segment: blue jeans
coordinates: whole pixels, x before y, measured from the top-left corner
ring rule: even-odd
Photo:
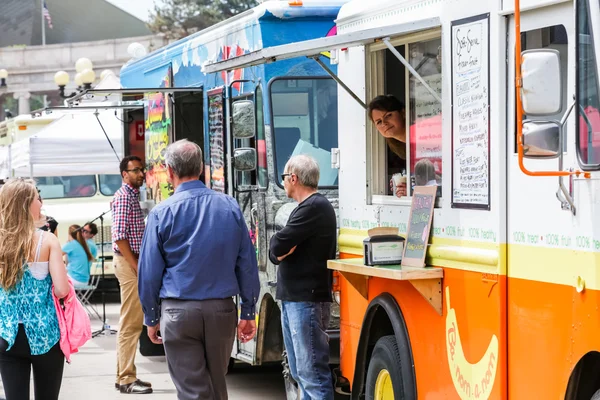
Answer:
[[[291,375],[298,384],[301,392],[301,400],[334,400],[331,372],[329,368],[329,338],[326,332],[330,318],[330,303],[312,302],[292,302],[282,301],[282,318],[283,336],[289,364]]]

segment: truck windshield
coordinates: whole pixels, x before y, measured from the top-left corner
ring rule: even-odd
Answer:
[[[80,197],[90,197],[95,195],[97,190],[95,175],[81,175],[79,176],[64,176],[42,177],[36,178],[37,182],[37,186],[43,199],[79,198]]]
[[[289,79],[285,78],[272,81],[270,88],[270,97],[272,108],[276,167],[278,176],[284,173],[285,164],[292,155],[307,154],[315,158],[320,168],[320,174],[319,187],[325,187],[337,186],[338,170],[331,168],[331,149],[338,147],[337,98],[337,84],[331,78],[299,78]],[[282,186],[282,181],[277,183]]]
[[[121,187],[122,183],[122,179],[120,175],[114,174],[104,174],[99,176],[100,192],[106,196],[113,196],[117,190]]]

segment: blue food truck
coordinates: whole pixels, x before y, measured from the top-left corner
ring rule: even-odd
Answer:
[[[237,200],[245,216],[250,235],[255,245],[262,290],[257,305],[257,336],[248,343],[235,342],[231,359],[258,365],[280,361],[286,366],[279,306],[275,298],[277,282],[277,267],[268,260],[269,238],[286,224],[289,214],[297,205],[286,197],[280,176],[289,157],[296,154],[310,154],[318,160],[321,170],[319,191],[328,197],[337,211],[338,197],[338,171],[332,163],[332,155],[337,147],[337,84],[316,62],[305,57],[229,71],[205,74],[202,67],[208,64],[246,55],[269,47],[335,35],[335,19],[344,0],[268,1],[237,16],[157,50],[141,58],[132,60],[122,67],[120,76],[122,89],[109,92],[121,96],[120,108],[124,109],[125,152],[143,157],[147,167],[146,194],[150,202],[159,203],[173,192],[166,178],[164,150],[168,144],[184,138],[195,142],[203,148],[205,169],[201,178],[208,187],[232,196]],[[336,364],[339,357],[339,311],[334,303],[330,328],[331,348],[331,363]],[[297,388],[284,367],[289,400],[297,397]],[[68,102],[74,104],[82,98],[100,95],[100,91],[89,90]],[[321,63],[330,64],[328,52],[320,54]]]

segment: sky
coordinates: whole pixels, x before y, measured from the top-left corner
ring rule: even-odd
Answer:
[[[160,0],[110,0],[105,0],[119,7],[133,15],[147,22],[149,11],[154,11],[154,5],[155,1],[159,2],[160,4]]]

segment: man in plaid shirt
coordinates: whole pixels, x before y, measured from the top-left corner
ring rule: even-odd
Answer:
[[[115,386],[121,393],[140,394],[152,393],[151,384],[138,379],[136,374],[135,359],[138,340],[142,331],[143,323],[143,313],[138,293],[138,262],[144,229],[144,216],[139,203],[139,188],[144,184],[145,171],[140,158],[135,156],[128,156],[123,158],[120,164],[120,170],[123,181],[121,188],[115,193],[111,206],[112,210],[112,237],[114,256],[115,275],[119,281],[121,297],[120,326],[117,342],[117,376]]]

